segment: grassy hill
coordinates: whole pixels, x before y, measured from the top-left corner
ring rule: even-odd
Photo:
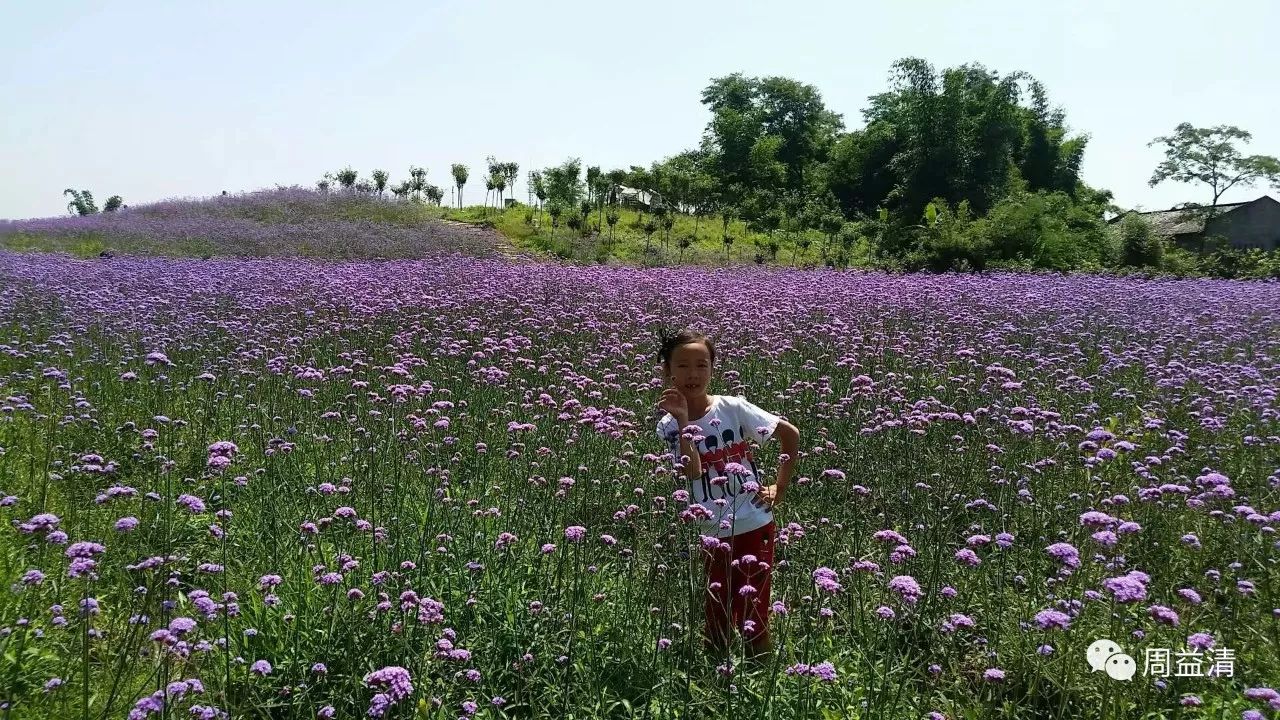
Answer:
[[[172,256],[289,256],[344,259],[375,258],[417,258],[448,251],[480,256],[498,253],[501,239],[496,233],[477,232],[465,226],[443,221],[442,211],[415,203],[393,202],[367,196],[339,193],[321,193],[301,188],[281,189],[199,199],[172,200],[129,208],[117,212],[68,217],[0,222],[0,247],[12,250],[67,252],[86,258],[104,252]]]
[[[725,224],[720,216],[697,217],[674,213],[670,229],[642,209],[618,208],[618,220],[611,229],[602,213],[592,210],[578,230],[569,227],[567,215],[554,227],[550,214],[522,204],[502,209],[474,205],[458,209],[347,192],[320,192],[302,188],[286,188],[201,199],[179,199],[128,208],[114,213],[16,221],[0,221],[0,247],[16,251],[64,252],[91,258],[103,252],[171,256],[292,256],[345,259],[422,257],[443,251],[483,255],[512,251],[573,262],[645,265],[719,265],[762,262],[806,266],[821,265],[826,238],[819,233],[775,233],[776,253],[768,251],[768,236],[751,232],[741,220]],[[870,258],[865,244],[851,249],[853,265]],[[723,240],[726,234],[733,239],[727,247]],[[654,231],[646,238],[645,226]]]

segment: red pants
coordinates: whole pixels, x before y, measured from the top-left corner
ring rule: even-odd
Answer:
[[[760,646],[768,641],[768,620],[770,604],[770,583],[774,559],[775,521],[756,530],[720,539],[729,546],[709,550],[704,547],[703,553],[707,579],[706,604],[706,634],[710,643],[722,646],[727,644],[731,635],[730,624],[743,631],[744,637],[752,646]],[[755,626],[748,632],[742,626],[749,619]],[[755,556],[755,562],[742,562],[742,558],[748,555]],[[755,592],[741,593],[742,587],[754,588]],[[714,583],[719,583],[719,587],[713,589]]]

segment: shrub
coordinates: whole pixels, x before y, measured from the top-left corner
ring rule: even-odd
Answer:
[[[1119,221],[1118,235],[1122,254],[1122,265],[1138,267],[1160,267],[1164,254],[1164,243],[1146,219],[1131,212]]]

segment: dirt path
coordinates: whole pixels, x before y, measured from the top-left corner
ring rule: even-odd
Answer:
[[[526,250],[519,249],[497,230],[443,218],[440,222],[453,227],[464,233],[472,234],[479,239],[487,240],[493,243],[496,252],[505,258],[514,261],[535,261],[540,259],[538,255]]]

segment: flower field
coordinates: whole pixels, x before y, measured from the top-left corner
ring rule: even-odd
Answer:
[[[422,258],[442,252],[457,252],[479,257],[494,254],[494,242],[467,228],[438,221],[439,211],[418,203],[380,201],[365,195],[326,193],[296,187],[212,197],[199,200],[180,199],[137,206],[111,213],[0,222],[0,248],[73,251],[83,255],[96,255],[101,251],[170,256],[273,256],[357,259],[384,258]]]
[[[534,266],[460,254],[391,262],[321,262],[299,259],[93,259],[0,253],[0,718],[1015,718],[1276,717],[1280,710],[1280,538],[1280,284],[1196,280],[1151,281],[1029,275],[905,276],[839,272]],[[686,495],[654,430],[661,385],[653,333],[660,322],[695,325],[718,342],[713,394],[742,394],[801,429],[796,476],[779,510],[771,619],[776,653],[762,661],[702,651],[702,539],[691,528]],[[1121,645],[1140,667],[1127,682],[1090,669],[1085,652],[1100,637]],[[1201,662],[1199,674],[1150,673],[1146,651],[1164,647]],[[765,478],[772,481],[779,453],[775,442],[758,451]]]

